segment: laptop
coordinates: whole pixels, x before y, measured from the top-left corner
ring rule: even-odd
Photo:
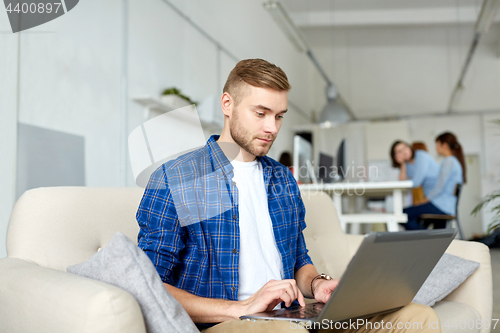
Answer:
[[[411,302],[457,233],[456,229],[439,229],[429,230],[397,232],[373,232],[366,235],[361,245],[345,271],[327,303],[316,303],[308,304],[304,307],[298,306],[242,316],[241,320],[282,320],[302,322],[311,322],[307,326],[314,327],[314,322],[321,323],[326,319],[329,323],[369,317],[398,310]]]

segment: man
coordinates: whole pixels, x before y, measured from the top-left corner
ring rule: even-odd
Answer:
[[[305,211],[296,182],[288,169],[266,156],[278,134],[287,108],[287,93],[291,88],[285,73],[278,67],[260,59],[241,60],[229,75],[221,99],[221,107],[224,114],[224,127],[220,136],[211,136],[206,146],[164,164],[152,174],[139,208],[137,218],[140,228],[139,245],[151,259],[169,292],[179,301],[195,323],[223,323],[209,328],[209,332],[245,330],[251,331],[290,330],[290,322],[263,322],[257,323],[237,320],[240,316],[269,310],[282,305],[288,307],[294,302],[305,306],[304,297],[313,298],[320,302],[326,302],[337,285],[339,280],[327,280],[319,275],[308,255],[303,235]],[[398,319],[410,317],[407,313],[418,311],[427,319],[437,318],[431,308],[413,305],[397,312]]]

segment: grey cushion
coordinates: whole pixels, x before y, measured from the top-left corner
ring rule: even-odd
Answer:
[[[413,302],[422,304],[432,306],[437,302],[443,299],[464,282],[479,266],[478,262],[471,261],[452,255],[445,253],[441,258],[432,271],[414,298]]]
[[[148,333],[173,332],[199,332],[187,313],[176,299],[167,291],[151,261],[143,251],[134,244],[131,240],[118,231],[106,246],[87,261],[67,268],[68,272],[94,279],[116,286],[125,290],[135,297],[141,308]]]

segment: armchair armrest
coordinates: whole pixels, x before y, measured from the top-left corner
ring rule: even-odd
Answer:
[[[14,258],[0,259],[0,320],[3,332],[38,332],[73,332],[77,333],[118,332],[134,332],[145,333],[146,329],[140,308],[133,296],[120,288],[98,281],[65,272],[39,266],[25,260]]]
[[[355,255],[364,238],[364,235],[357,235],[347,234],[345,235],[346,237],[348,246],[349,256],[349,261]]]
[[[478,242],[453,240],[446,252],[450,254],[455,255],[468,260],[479,262],[480,266],[467,280],[454,291],[443,300],[445,301],[451,301],[468,304],[479,312],[483,321],[491,321],[493,304],[491,259],[489,249],[486,245]],[[488,332],[487,328],[483,328],[480,332]]]
[[[479,262],[480,266],[465,282],[443,300],[443,301],[463,303],[468,305],[479,312],[483,321],[491,321],[493,301],[492,298],[492,282],[491,259],[488,247],[481,243],[458,240],[453,240],[446,252],[468,260]],[[363,239],[363,236],[346,234],[348,249],[351,258],[356,252]],[[488,331],[485,327],[481,332],[483,333]]]

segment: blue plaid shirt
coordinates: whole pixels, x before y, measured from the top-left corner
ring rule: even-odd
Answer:
[[[216,141],[219,136],[212,136],[204,147],[163,164],[151,176],[142,199],[136,216],[140,227],[138,238],[138,244],[153,262],[163,282],[202,297],[237,300],[239,279],[238,270],[239,258],[238,193],[237,186],[232,182],[233,168]],[[284,279],[293,279],[295,271],[307,264],[312,264],[302,232],[306,225],[304,221],[305,210],[297,184],[288,168],[268,157],[257,157],[262,164],[270,214],[275,240],[282,259]]]

